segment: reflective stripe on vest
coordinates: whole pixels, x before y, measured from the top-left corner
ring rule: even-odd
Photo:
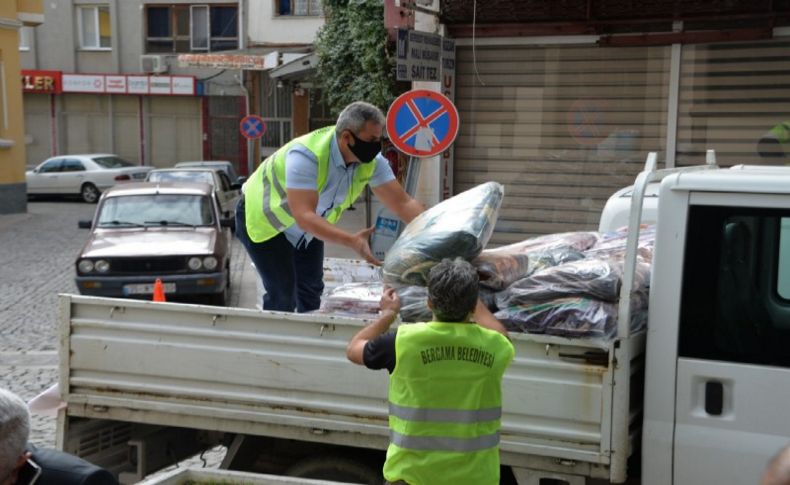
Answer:
[[[501,407],[473,410],[443,409],[435,409],[415,408],[399,406],[391,402],[389,404],[389,414],[402,419],[410,421],[424,421],[469,424],[497,420],[501,418]]]
[[[287,202],[287,193],[285,188],[286,154],[296,144],[304,146],[316,157],[318,165],[317,190],[320,194],[327,183],[331,160],[330,154],[332,139],[335,135],[334,125],[319,129],[290,141],[262,162],[245,185],[245,210],[246,228],[250,240],[257,243],[263,242],[286,230],[296,222]],[[360,195],[372,176],[377,164],[375,159],[369,163],[359,164],[354,168],[354,173],[346,196],[342,203],[331,210],[324,218],[334,225],[343,213]]]
[[[498,432],[492,434],[479,436],[474,438],[457,438],[425,436],[408,436],[390,430],[390,439],[391,443],[399,447],[413,450],[430,451],[474,452],[487,449],[497,446],[500,440],[500,433]]]

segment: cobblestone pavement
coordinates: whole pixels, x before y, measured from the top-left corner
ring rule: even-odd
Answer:
[[[78,220],[92,218],[96,206],[79,202],[29,202],[27,214],[0,215],[0,320],[0,387],[8,388],[27,401],[57,381],[57,294],[62,293],[76,293],[74,260],[88,236],[88,231],[77,227]],[[55,419],[34,415],[30,441],[39,446],[55,446]],[[232,252],[230,305],[238,305],[238,287],[247,258],[246,253],[234,237]]]

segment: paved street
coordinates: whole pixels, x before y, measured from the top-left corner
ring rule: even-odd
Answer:
[[[29,400],[57,381],[57,309],[59,293],[76,293],[74,260],[89,234],[88,230],[78,228],[77,221],[92,218],[96,206],[80,202],[53,200],[29,202],[27,214],[0,215],[0,327],[0,385]],[[254,308],[259,300],[255,276],[243,247],[233,238],[231,269],[231,291],[229,305]],[[55,446],[55,418],[33,415],[32,443],[43,446]],[[362,227],[362,210],[350,213],[341,226],[350,230]],[[329,246],[326,251],[327,257],[352,257],[353,253],[345,248]],[[216,466],[222,458],[223,450],[205,455],[210,466]]]
[[[79,202],[63,201],[29,202],[27,214],[0,215],[0,323],[0,386],[9,388],[27,401],[57,381],[57,294],[62,293],[77,293],[74,281],[74,261],[89,232],[76,226],[79,219],[91,219],[96,206]],[[246,254],[234,237],[232,265],[231,305],[254,305],[254,280],[245,283],[245,292],[238,291],[243,278],[251,278],[243,270],[247,260]],[[37,445],[54,446],[55,419],[34,415],[31,441]]]

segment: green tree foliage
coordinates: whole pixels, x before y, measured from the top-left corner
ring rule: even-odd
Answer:
[[[384,9],[382,0],[323,0],[326,16],[326,23],[318,33],[315,48],[319,58],[316,80],[323,90],[324,96],[334,115],[338,114],[346,105],[354,101],[364,100],[378,106],[385,112],[394,98],[394,62],[387,50],[387,38],[383,18]]]

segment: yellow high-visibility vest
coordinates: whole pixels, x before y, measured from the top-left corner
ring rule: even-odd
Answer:
[[[384,467],[384,477],[391,482],[402,480],[412,485],[499,484],[499,439],[501,408],[501,379],[515,352],[512,343],[501,334],[475,324],[429,322],[399,326],[396,338],[396,365],[390,377],[389,392],[389,412],[390,442]]]
[[[249,238],[254,242],[259,243],[270,239],[296,223],[287,202],[285,187],[286,154],[295,143],[304,146],[314,154],[318,161],[317,190],[319,194],[326,185],[329,170],[331,141],[335,134],[335,126],[330,126],[319,129],[290,141],[271,155],[258,167],[245,185],[245,211],[246,227]],[[375,159],[369,163],[361,163],[355,170],[347,195],[341,204],[333,209],[324,216],[329,223],[335,224],[346,209],[359,197],[375,171],[377,161]]]

